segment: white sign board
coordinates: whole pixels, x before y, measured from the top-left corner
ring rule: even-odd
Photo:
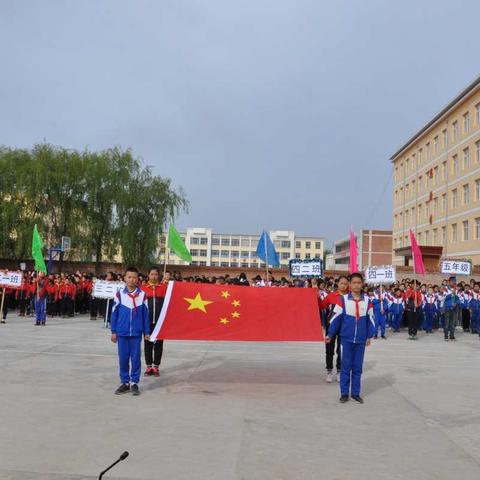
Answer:
[[[294,260],[290,260],[290,274],[292,277],[299,276],[306,276],[321,277],[323,273],[323,263],[321,259],[314,259],[312,260],[300,260],[298,261]]]
[[[126,286],[123,282],[115,282],[103,280],[96,280],[93,285],[92,296],[98,298],[113,299],[118,291],[119,290]]]
[[[0,271],[0,287],[20,288],[22,281],[22,273],[13,271]]]
[[[467,261],[444,260],[441,264],[441,273],[447,274],[466,275],[471,275],[471,263]]]
[[[365,282],[371,284],[388,284],[396,282],[396,271],[395,266],[388,265],[390,266],[370,266],[366,268],[365,273]]]

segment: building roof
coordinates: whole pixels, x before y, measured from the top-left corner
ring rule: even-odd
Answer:
[[[461,101],[466,97],[475,91],[480,88],[480,76],[479,76],[465,88],[450,102],[422,128],[416,133],[398,150],[390,157],[391,162],[401,154],[414,142],[421,136],[429,130],[440,121]]]

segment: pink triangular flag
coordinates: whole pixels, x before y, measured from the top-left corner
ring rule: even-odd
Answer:
[[[358,266],[357,261],[358,253],[356,239],[354,232],[350,229],[350,252],[349,269],[350,273],[358,272]]]
[[[426,272],[421,251],[418,245],[414,232],[410,228],[410,236],[412,252],[414,264],[414,269],[415,273],[420,274],[425,274]]]

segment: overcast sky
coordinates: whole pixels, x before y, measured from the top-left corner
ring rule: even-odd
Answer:
[[[0,144],[27,148],[42,140],[70,148],[104,149],[116,145],[130,148],[159,174],[172,178],[174,185],[183,187],[191,204],[190,213],[179,218],[177,226],[207,226],[221,232],[258,233],[262,228],[295,230],[299,234],[326,236],[330,241],[347,235],[349,227],[391,228],[391,172],[389,156],[480,72],[480,1],[423,0],[258,0],[244,1],[212,0],[69,0],[0,0]]]

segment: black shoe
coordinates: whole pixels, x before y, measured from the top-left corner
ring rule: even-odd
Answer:
[[[365,403],[364,402],[363,398],[358,395],[352,395],[351,398],[361,404]]]
[[[386,339],[387,337],[384,335],[381,336],[382,339]]]
[[[345,402],[349,401],[349,396],[347,395],[342,395],[339,400],[341,404],[342,403],[347,403]]]
[[[378,335],[375,335],[374,338],[377,339],[378,339]]]
[[[132,395],[136,396],[140,395],[140,392],[137,384],[132,384],[130,390],[132,394]]]
[[[130,386],[127,384],[123,384],[119,386],[115,392],[116,395],[119,395],[127,393],[130,391]]]

